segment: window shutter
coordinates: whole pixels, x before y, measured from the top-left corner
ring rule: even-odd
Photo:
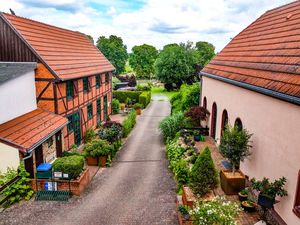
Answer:
[[[78,80],[76,80],[73,82],[73,86],[74,92],[73,90],[74,96],[78,96]]]

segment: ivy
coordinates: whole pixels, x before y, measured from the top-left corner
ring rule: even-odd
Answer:
[[[0,184],[3,184],[10,180],[16,176],[19,176],[20,178],[18,181],[8,187],[3,191],[3,195],[9,198],[7,201],[4,205],[4,207],[8,207],[13,204],[18,202],[24,199],[27,200],[31,200],[29,199],[33,196],[34,192],[32,189],[30,184],[29,173],[26,171],[23,162],[19,167],[18,171],[11,169],[8,170],[5,174],[1,174],[0,177]]]

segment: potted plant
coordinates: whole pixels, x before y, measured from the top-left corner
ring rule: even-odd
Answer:
[[[135,103],[133,107],[136,111],[137,116],[138,115],[141,115],[141,110],[143,106],[141,106],[143,105],[139,103]]]
[[[249,194],[248,188],[246,188],[242,190],[238,193],[239,199],[241,202],[246,201],[248,198],[248,192]]]
[[[232,170],[221,170],[220,172],[221,186],[223,190],[227,195],[231,195],[236,194],[245,188],[245,175],[239,170],[236,169],[239,168],[240,162],[245,160],[251,153],[251,148],[253,147],[249,144],[252,136],[246,129],[240,129],[236,126],[231,128],[228,124],[225,129],[221,138],[221,142],[219,147],[220,151],[223,155],[223,156],[229,160],[232,166]]]
[[[287,196],[288,194],[286,190],[284,188],[285,182],[286,184],[286,179],[284,176],[273,182],[270,182],[268,178],[263,178],[263,180],[259,181],[254,178],[252,179],[251,180],[252,185],[255,190],[259,191],[258,202],[259,205],[266,208],[273,208],[275,201],[276,196],[281,196],[279,197]]]
[[[185,220],[189,220],[190,216],[189,213],[189,207],[185,205],[179,205],[178,207],[178,211],[180,212],[182,216]]]
[[[89,165],[93,165],[95,166],[100,164],[101,167],[105,167],[108,155],[113,151],[113,148],[106,140],[96,139],[88,143],[84,146],[84,152],[87,159],[88,166]]]
[[[197,142],[201,141],[201,135],[200,131],[196,130],[195,132],[194,130],[194,141],[198,141]]]
[[[256,205],[257,207],[256,203],[250,200],[244,200],[246,201],[242,201],[241,205],[244,210],[244,211],[249,212],[254,212],[256,209]]]

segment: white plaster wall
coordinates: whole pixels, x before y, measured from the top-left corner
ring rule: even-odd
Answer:
[[[33,110],[37,108],[36,103],[35,81],[34,80],[34,70],[33,70],[25,74],[14,79],[9,80],[1,84],[0,85],[0,124],[24,114]]]
[[[241,166],[242,171],[251,178],[254,177],[261,179],[267,177],[273,180],[283,176],[287,177],[287,188],[289,196],[280,199],[280,203],[276,204],[275,209],[286,222],[289,225],[296,225],[300,224],[300,219],[292,211],[295,197],[297,181],[297,175],[300,168],[300,106],[292,104],[248,90],[216,80],[204,77],[203,82],[203,89],[202,96],[207,98],[207,109],[211,112],[213,103],[216,102],[217,106],[217,122],[216,137],[219,143],[221,128],[222,113],[225,108],[227,110],[230,124],[233,125],[237,117],[241,118],[244,128],[248,129],[253,135],[253,145],[252,154]]]
[[[6,172],[6,171],[8,167],[16,169],[18,168],[20,161],[19,157],[19,153],[18,149],[12,147],[2,143],[0,143],[0,172]]]

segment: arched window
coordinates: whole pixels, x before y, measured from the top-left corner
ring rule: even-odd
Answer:
[[[239,118],[238,117],[235,121],[234,126],[237,126],[239,130],[242,130],[243,129],[243,125],[241,119]]]
[[[217,107],[216,103],[213,103],[212,110],[211,125],[211,137],[215,139],[216,137],[216,130],[217,114]]]
[[[203,106],[206,110],[207,108],[207,101],[206,97],[204,97],[203,102]]]
[[[222,136],[227,124],[228,124],[228,114],[226,109],[222,111],[224,112],[222,114],[221,129],[221,136]]]

